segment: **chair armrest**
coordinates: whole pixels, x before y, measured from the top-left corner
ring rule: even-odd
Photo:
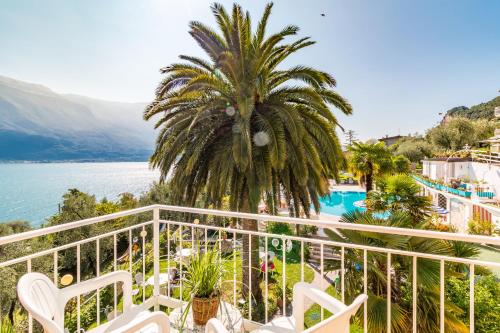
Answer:
[[[124,312],[132,306],[132,278],[129,272],[125,271],[115,271],[98,277],[81,282],[65,288],[60,289],[62,299],[66,304],[70,299],[89,292],[95,290],[99,289],[118,282],[123,282],[123,298],[124,302],[123,306]]]
[[[174,309],[175,308],[179,308],[187,304],[187,302],[181,301],[179,299],[175,299],[175,298],[162,295],[159,295],[158,297],[158,301],[159,305],[166,306],[166,307]]]
[[[221,321],[216,318],[211,318],[207,323],[205,327],[205,333],[229,333],[227,329],[224,326]]]
[[[250,331],[256,330],[262,327],[263,325],[264,324],[260,323],[246,319],[243,319],[243,328],[245,332],[252,332]]]
[[[346,309],[346,305],[332,296],[308,283],[302,282],[294,284],[293,293],[293,317],[295,318],[297,330],[301,332],[304,326],[305,300],[309,299],[326,309],[334,314]]]
[[[348,306],[343,303],[332,296],[308,283],[300,282],[295,285],[293,291],[293,300],[302,300],[308,299],[313,301],[322,307],[333,313],[338,312],[343,310]]]
[[[118,328],[108,332],[109,333],[134,333],[143,328],[151,324],[156,324],[158,329],[157,333],[169,333],[170,325],[168,316],[164,313],[159,311],[154,312],[142,315],[140,318],[132,320],[132,321]]]

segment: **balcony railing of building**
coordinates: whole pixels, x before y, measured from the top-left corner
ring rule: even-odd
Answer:
[[[481,162],[486,163],[492,164],[496,164],[500,165],[500,153],[492,152],[485,152],[487,153],[477,150],[471,150],[471,156],[473,161]]]
[[[264,309],[264,321],[270,320],[269,289],[271,273],[240,263],[241,243],[246,237],[249,248],[257,238],[263,262],[267,267],[270,250],[276,251],[281,259],[281,288],[305,279],[306,270],[311,270],[306,259],[306,249],[312,246],[319,247],[320,258],[316,268],[321,277],[330,269],[327,264],[326,253],[332,254],[337,263],[338,285],[338,296],[344,302],[346,293],[346,275],[353,266],[347,267],[347,257],[356,253],[361,259],[357,266],[360,287],[364,294],[368,292],[368,268],[373,254],[383,255],[386,261],[386,302],[387,332],[391,332],[391,293],[400,293],[400,286],[391,284],[395,268],[392,264],[399,255],[408,259],[411,281],[407,281],[411,286],[411,332],[417,332],[418,268],[426,262],[432,262],[439,266],[439,317],[440,333],[445,331],[445,286],[447,265],[461,265],[469,270],[469,322],[470,332],[474,332],[475,315],[474,308],[475,269],[479,267],[500,268],[500,263],[391,248],[384,248],[371,245],[335,241],[324,238],[269,233],[265,231],[250,231],[241,229],[238,222],[243,219],[255,221],[261,230],[270,222],[279,222],[302,226],[311,226],[339,231],[354,231],[390,235],[400,235],[424,239],[456,241],[500,246],[500,238],[423,230],[326,221],[175,206],[153,205],[140,208],[11,235],[0,238],[0,269],[24,267],[25,272],[32,272],[41,260],[45,260],[54,283],[61,286],[61,275],[70,273],[76,275],[75,284],[90,278],[82,274],[82,255],[88,256],[95,267],[90,275],[96,276],[120,269],[127,269],[136,277],[138,272],[140,277],[135,286],[138,293],[137,302],[146,302],[157,309],[160,305],[169,305],[173,297],[185,301],[187,297],[183,291],[183,267],[181,254],[180,277],[178,288],[174,290],[169,278],[166,285],[160,279],[161,274],[167,272],[176,259],[175,254],[183,249],[200,250],[204,247],[229,245],[225,250],[231,252],[232,277],[229,302],[235,307],[246,308],[245,319],[252,322],[252,307],[257,306],[250,297],[242,300],[241,285],[252,283],[252,274],[262,274]],[[50,239],[62,233],[78,234],[82,229],[97,225],[107,226],[103,232],[79,240],[9,257],[2,255],[2,248],[16,244],[22,245],[34,239]],[[108,304],[102,304],[103,290],[97,290],[94,294],[77,297],[75,308],[67,315],[76,316],[76,328],[79,333],[89,321],[84,319],[81,310],[84,305],[88,308],[91,299],[95,299],[95,326],[106,321],[106,311],[116,315],[120,307],[119,289],[115,286]],[[288,249],[293,246],[297,247],[298,259],[295,264],[296,276],[286,275],[291,267],[287,262]],[[65,261],[75,259],[76,272],[64,272],[60,270],[62,257]],[[367,303],[365,303],[360,322],[364,332],[368,331]],[[27,332],[33,332],[37,329],[31,317],[27,316]],[[290,315],[286,297],[283,297],[283,313]],[[241,281],[241,272],[247,268],[249,281]],[[321,308],[321,319],[326,315]],[[249,257],[255,252],[250,248]],[[329,283],[322,278],[321,284]],[[126,224],[123,219],[131,219]]]

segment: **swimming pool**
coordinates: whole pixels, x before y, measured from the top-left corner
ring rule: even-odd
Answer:
[[[329,194],[331,195],[320,198],[321,212],[326,214],[340,216],[345,213],[350,211],[357,210],[363,211],[366,209],[354,206],[354,202],[366,199],[366,192],[346,191],[334,191]]]

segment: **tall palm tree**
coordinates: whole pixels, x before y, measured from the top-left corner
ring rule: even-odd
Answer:
[[[350,230],[339,230],[335,231],[324,229],[329,237],[335,241],[376,247],[452,256],[456,253],[457,243],[440,240],[433,240],[393,234],[381,234]],[[439,332],[440,304],[439,280],[440,276],[439,262],[419,258],[417,265],[417,328],[418,332],[432,333]],[[410,332],[412,324],[412,257],[393,255],[391,259],[391,331],[397,333]],[[387,315],[387,257],[385,253],[368,251],[367,256],[367,284],[368,300],[367,311],[369,332],[386,332]],[[351,302],[356,296],[363,292],[363,251],[346,248],[344,257],[345,277],[345,294],[347,303]],[[406,212],[394,211],[387,219],[377,218],[369,212],[355,212],[346,214],[341,218],[341,222],[408,228],[423,228],[423,222],[415,225],[413,219]],[[445,313],[445,330],[451,332],[468,332],[468,327],[458,318],[464,311],[446,300]],[[463,250],[461,254],[473,256],[477,254],[477,250],[472,249],[470,244],[464,245],[459,246],[466,246],[468,250]],[[339,269],[341,264],[337,261],[327,262],[327,270]],[[457,270],[457,265],[446,265],[448,276]]]
[[[267,34],[267,23],[273,4],[267,5],[254,31],[249,14],[235,4],[230,15],[219,3],[211,7],[218,26],[218,32],[199,22],[191,22],[189,33],[206,53],[207,59],[184,55],[179,56],[185,62],[172,64],[160,70],[165,76],[156,91],[156,99],[145,109],[144,118],[148,120],[157,115],[156,128],[160,128],[155,150],[151,158],[152,166],[160,169],[163,181],[170,173],[173,195],[179,203],[192,205],[201,192],[207,193],[207,203],[219,208],[225,194],[230,193],[230,209],[246,212],[256,213],[260,200],[265,200],[271,212],[276,213],[282,193],[291,204],[296,216],[302,208],[307,215],[312,206],[319,211],[319,197],[328,192],[328,179],[335,177],[344,160],[336,133],[337,121],[329,107],[334,107],[346,114],[352,113],[351,105],[333,89],[337,83],[331,75],[307,66],[285,67],[283,62],[292,54],[315,43],[307,37],[285,43],[286,38],[296,35],[299,29],[294,25],[287,26],[277,33]],[[243,245],[243,280],[248,281],[249,267],[258,271],[258,237],[245,237]],[[251,291],[258,301],[262,295],[258,285],[258,273],[253,273],[245,294]],[[259,230],[255,220],[242,220],[242,227],[247,230]],[[249,247],[253,250],[250,264]]]
[[[350,146],[348,147],[349,155],[349,169],[359,178],[361,183],[365,185],[367,193],[373,189],[373,185],[374,177],[378,176],[390,171],[392,168],[391,153],[382,142],[370,143],[355,142]]]

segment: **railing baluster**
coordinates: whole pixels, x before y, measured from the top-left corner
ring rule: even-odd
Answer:
[[[417,281],[417,256],[413,256],[413,265],[412,292],[413,292],[412,299],[412,304],[413,302],[412,311],[412,323],[413,333],[417,333],[417,300],[418,302],[417,295],[417,286],[418,288]]]
[[[444,268],[445,268],[444,264],[444,260],[441,260],[440,263],[440,333],[444,333],[445,329],[445,293]]]
[[[145,268],[146,264],[146,250],[145,252],[146,232],[145,227],[143,226],[141,231],[142,243],[142,248],[141,252],[142,260],[142,282],[141,280],[142,286],[142,299],[143,303],[145,302],[146,286],[146,275],[145,277],[146,272]]]
[[[304,282],[304,242],[305,241],[301,240],[301,282]]]
[[[469,285],[470,291],[469,307],[470,319],[469,317],[470,325],[470,333],[474,333],[475,327],[475,318],[474,314],[475,308],[474,309],[475,300],[474,302],[475,296],[475,291],[474,287],[475,281],[475,265],[471,263],[470,268],[470,272],[469,276],[470,280],[470,287]]]
[[[219,250],[218,257],[219,265],[222,265],[222,240],[221,231],[219,228],[218,233],[218,252]]]
[[[179,225],[178,229],[179,233],[179,248],[178,253],[179,251],[180,265],[179,283],[180,297],[181,302],[183,299],[183,252],[182,254],[183,246],[182,227],[182,225]]]
[[[194,253],[195,247],[195,240],[194,235],[195,231],[195,227],[192,226],[191,229],[191,248]]]
[[[208,240],[207,229],[205,226],[204,233],[204,243],[205,253],[209,252],[208,251]]]
[[[237,274],[236,267],[237,267],[236,262],[236,232],[233,232],[233,306],[236,307],[237,298],[236,287]]]
[[[363,290],[364,294],[368,294],[367,282],[368,278],[367,273],[368,267],[367,269],[368,264],[367,257],[367,251],[365,248],[363,251]],[[364,303],[363,318],[363,333],[367,333],[368,329],[367,316],[367,301],[366,299]]]
[[[269,268],[268,257],[268,238],[269,237],[265,236],[265,264],[264,268],[265,280],[265,301],[264,299],[265,307],[265,322],[268,322],[268,299],[269,295],[268,288],[268,272]]]
[[[169,273],[174,271],[170,268],[171,261],[171,257],[172,255],[171,253],[170,234],[170,223],[167,223],[167,270]],[[167,296],[170,297],[171,297],[171,293],[170,288],[171,290],[170,284],[170,280],[174,277],[170,277],[169,275],[169,278],[167,282]]]
[[[132,272],[133,266],[132,268],[133,262],[133,250],[132,252],[133,244],[132,233],[132,229],[129,229],[129,271],[132,276]]]
[[[117,237],[116,233],[114,234],[113,235],[113,271],[117,271]],[[117,303],[118,305],[117,298],[117,285],[116,281],[113,285],[113,309],[115,319],[117,315]]]
[[[100,275],[100,241],[99,237],[96,241],[96,276],[99,277]],[[96,291],[96,312],[97,325],[100,325],[100,289],[99,287]]]
[[[80,283],[81,275],[81,265],[80,248],[80,244],[77,244],[76,248],[77,256],[77,283]],[[77,331],[80,332],[81,330],[81,317],[80,319],[81,312],[80,314],[81,308],[81,295],[77,295]]]
[[[159,224],[160,216],[160,212],[158,207],[153,210],[153,249],[154,281],[153,294],[155,298],[155,303],[154,310],[157,311],[159,310],[159,305],[158,298],[160,294],[159,276],[160,272],[160,222]],[[170,277],[166,280],[170,281]]]
[[[248,288],[249,292],[248,291],[249,303],[249,320],[252,320],[252,282],[251,284],[252,278],[252,247],[251,243],[252,239],[250,233],[248,236],[249,251],[248,256],[249,260],[248,264],[249,274]]]
[[[288,241],[284,238],[282,238],[282,250],[283,266],[282,270],[283,270],[282,274],[283,282],[282,280],[283,286],[283,315],[286,316],[286,305],[287,307],[286,300],[286,252],[286,241]]]
[[[341,298],[343,303],[345,303],[345,249],[343,245],[341,248]]]
[[[31,313],[28,313],[28,332],[31,333],[33,332],[33,319]],[[30,273],[31,273],[32,267],[31,259],[28,259],[27,264],[27,272]],[[0,324],[1,326],[1,322]]]
[[[320,276],[321,280],[320,284],[322,289],[324,289],[324,245],[325,244],[321,243],[320,248]],[[322,322],[324,319],[324,308],[321,306],[320,312],[321,320]]]
[[[54,251],[53,256],[53,281],[56,286],[58,286],[58,251]]]
[[[391,280],[391,253],[388,253],[387,256],[387,332],[390,333],[391,331]]]

